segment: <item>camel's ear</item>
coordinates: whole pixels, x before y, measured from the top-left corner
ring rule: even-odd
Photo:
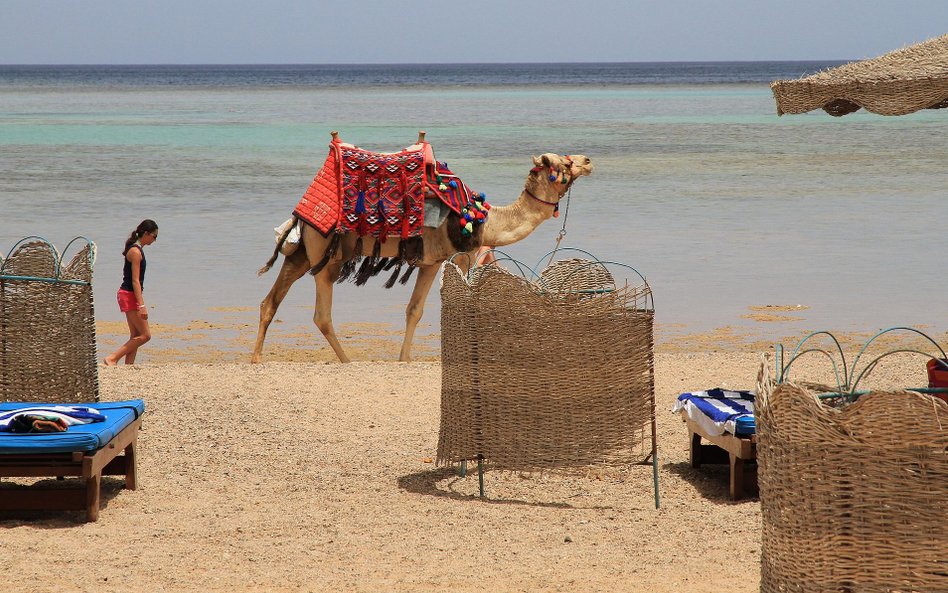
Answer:
[[[539,168],[542,164],[541,158],[536,156],[533,156],[532,158],[534,166]]]
[[[553,164],[549,157],[545,154],[541,156],[542,166],[549,168]]]

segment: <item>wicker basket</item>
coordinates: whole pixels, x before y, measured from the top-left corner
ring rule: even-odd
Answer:
[[[577,468],[593,465],[628,465],[655,453],[654,431],[651,448],[644,448],[645,431],[654,421],[653,309],[648,284],[617,287],[601,261],[572,260],[553,264],[531,282],[498,266],[475,267],[468,276],[450,261],[445,266],[442,279],[442,382],[441,419],[437,459],[441,465],[485,458],[493,469],[538,470]]]
[[[47,241],[37,237],[28,237],[17,244],[6,259],[0,259],[0,401],[37,401],[56,403],[98,401],[99,393],[95,337],[94,307],[91,281],[96,245],[83,238],[74,239],[66,248],[66,253],[74,243],[82,246],[66,266],[62,267],[62,255]]]
[[[792,383],[772,384],[763,365],[757,403],[758,467],[762,520],[761,589],[763,593],[948,591],[948,404],[936,397],[911,391],[870,392],[843,409],[834,408],[805,387]]]

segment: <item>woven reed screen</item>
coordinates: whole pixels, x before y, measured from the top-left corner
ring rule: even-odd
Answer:
[[[482,457],[497,469],[540,470],[628,464],[643,460],[654,450],[643,451],[645,432],[654,420],[653,310],[649,304],[652,297],[648,287],[602,287],[612,279],[601,266],[578,260],[554,263],[533,283],[493,265],[474,269],[469,281],[455,264],[446,263],[442,280],[442,385],[441,420],[437,460],[441,465]]]
[[[762,521],[761,592],[844,592],[859,593],[906,591],[927,592],[948,590],[948,404],[932,396],[909,392],[876,392],[865,395],[843,410],[824,405],[813,393],[798,385],[786,383],[775,386],[762,385],[756,409],[758,442],[757,455]]]
[[[61,267],[61,257],[52,245],[41,239],[26,239],[17,246],[7,259],[0,261],[0,401],[39,401],[53,403],[98,401],[99,391],[95,339],[94,307],[91,281],[95,250],[94,244],[87,242],[65,267]]]

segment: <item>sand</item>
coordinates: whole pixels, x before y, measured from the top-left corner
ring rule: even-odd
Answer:
[[[752,592],[759,588],[760,508],[753,487],[744,501],[729,500],[725,466],[689,467],[686,426],[670,410],[678,392],[712,387],[753,388],[761,352],[753,345],[727,348],[727,329],[720,334],[663,341],[655,360],[661,508],[655,509],[650,465],[566,475],[486,471],[486,499],[479,498],[476,470],[461,479],[454,468],[435,467],[442,368],[438,362],[286,362],[288,346],[267,348],[267,363],[246,364],[247,349],[234,349],[231,363],[227,349],[210,347],[201,339],[190,354],[196,359],[218,350],[218,361],[188,362],[186,353],[162,355],[159,337],[142,352],[142,366],[100,368],[101,399],[145,398],[148,407],[140,439],[140,489],[127,492],[118,478],[105,479],[101,515],[97,523],[82,523],[80,513],[19,513],[0,520],[6,587],[10,591],[222,592],[263,591],[553,591]],[[877,380],[884,384],[908,375],[923,380],[925,362],[910,358],[880,369]],[[329,360],[311,333],[296,353]],[[394,358],[398,341],[376,336],[387,357]],[[253,337],[237,332],[241,344]]]

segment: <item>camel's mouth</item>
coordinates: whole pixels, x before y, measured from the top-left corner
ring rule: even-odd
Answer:
[[[593,165],[589,157],[582,155],[570,155],[571,163],[570,172],[572,177],[589,176],[593,170]]]

